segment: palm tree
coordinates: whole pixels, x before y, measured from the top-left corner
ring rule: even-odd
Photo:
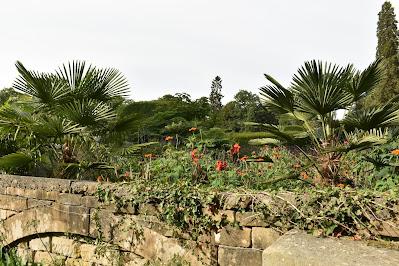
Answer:
[[[379,61],[375,61],[364,71],[356,71],[352,65],[342,67],[313,60],[304,64],[294,76],[290,87],[286,88],[269,75],[265,75],[266,79],[272,83],[260,89],[266,107],[279,115],[282,120],[289,121],[289,125],[273,125],[267,124],[263,125],[271,137],[250,141],[254,144],[263,144],[290,145],[295,146],[307,157],[306,168],[312,167],[317,170],[319,176],[324,184],[342,182],[339,176],[337,176],[340,159],[344,153],[354,149],[358,150],[385,143],[390,135],[388,129],[397,126],[399,122],[399,112],[396,98],[379,107],[359,110],[357,106],[358,102],[371,92],[381,80],[382,74]],[[336,117],[337,112],[344,112],[344,118],[340,120]],[[298,177],[294,173],[291,177]]]
[[[13,88],[17,91],[22,93],[19,98],[10,100],[0,107],[0,138],[8,137],[17,143],[17,148],[0,158],[0,169],[9,170],[25,169],[22,173],[46,175],[58,175],[68,171],[81,174],[82,170],[105,169],[109,168],[106,164],[112,156],[120,156],[128,151],[132,152],[137,151],[137,146],[126,141],[126,136],[134,132],[135,128],[134,119],[128,116],[120,116],[124,98],[129,90],[127,81],[119,71],[112,68],[100,69],[79,61],[75,61],[60,67],[55,73],[42,73],[28,70],[20,61],[15,64],[20,75],[14,83]],[[58,173],[51,173],[54,169]]]

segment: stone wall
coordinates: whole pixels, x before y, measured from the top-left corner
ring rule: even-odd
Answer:
[[[221,211],[216,215],[209,213],[215,219],[221,219],[223,214],[230,221],[239,220],[242,227],[227,227],[216,234],[202,237],[195,243],[183,232],[178,233],[160,222],[155,215],[157,211],[156,206],[144,205],[137,209],[126,207],[121,209],[114,206],[100,203],[95,195],[99,185],[95,182],[16,176],[0,175],[0,232],[3,238],[3,246],[16,247],[19,254],[27,260],[38,262],[42,261],[50,265],[56,263],[63,265],[141,265],[148,261],[171,261],[175,255],[194,265],[262,265],[262,251],[272,243],[279,235],[275,230],[264,228],[258,213],[237,213],[228,209]]]
[[[184,232],[177,232],[157,219],[157,206],[146,204],[137,207],[125,206],[121,208],[111,204],[100,203],[96,195],[99,183],[93,182],[18,176],[0,175],[0,233],[5,247],[15,247],[19,255],[27,261],[42,262],[46,265],[143,265],[147,262],[171,262],[176,256],[194,265],[261,265],[265,259],[266,249],[281,238],[279,233],[263,224],[260,213],[240,213],[234,211],[234,206],[248,204],[245,198],[233,197],[226,201],[226,206],[216,214],[204,209],[206,213],[216,220],[226,217],[228,221],[239,223],[240,227],[227,226],[217,233],[202,236],[195,242]]]

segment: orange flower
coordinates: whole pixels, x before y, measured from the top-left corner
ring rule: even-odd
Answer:
[[[196,127],[193,127],[189,129],[189,132],[194,132],[198,130]]]
[[[152,154],[150,153],[148,154],[144,154],[144,157],[147,158],[151,158],[156,157]]]
[[[394,149],[396,150],[392,150],[391,153],[391,154],[399,156],[399,149]]]
[[[129,177],[131,173],[128,171],[126,171],[124,175],[125,177]]]
[[[337,184],[337,187],[341,188],[345,188],[345,184],[339,183],[341,184]]]
[[[97,182],[102,182],[103,180],[102,176],[101,175],[97,177]]]
[[[248,156],[246,155],[240,158],[241,161],[246,161],[248,158]]]
[[[218,160],[216,164],[216,169],[217,171],[221,171],[225,169],[227,167],[227,163],[223,161],[219,160]]]
[[[170,141],[173,140],[173,137],[171,136],[167,136],[163,139],[166,141]]]
[[[309,179],[309,175],[305,172],[301,172],[300,175],[300,177],[301,175],[304,180],[305,180]]]
[[[198,149],[196,148],[192,150],[191,153],[191,157],[194,162],[194,163],[198,163],[199,159],[199,156],[198,158],[197,153]]]
[[[241,146],[237,143],[235,144],[234,144],[231,150],[231,154],[238,154],[240,152]]]

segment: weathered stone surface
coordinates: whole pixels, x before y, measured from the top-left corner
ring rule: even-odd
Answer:
[[[99,183],[91,181],[73,181],[71,185],[71,192],[77,194],[93,195],[97,192],[99,185]]]
[[[6,210],[1,209],[0,212],[0,220],[4,220],[8,218],[17,213],[16,211]]]
[[[258,227],[265,226],[269,225],[264,221],[263,217],[263,214],[258,212],[246,212],[242,213],[238,212],[236,214],[236,221],[242,226],[256,226]]]
[[[0,203],[1,209],[3,209],[15,211],[21,211],[27,209],[27,199],[22,197],[17,196],[5,195],[0,195]]]
[[[121,261],[120,259],[121,265],[130,266],[142,266],[147,265],[148,260],[145,259],[141,257],[136,254],[129,252],[125,252],[121,253]]]
[[[229,247],[220,246],[218,252],[218,266],[241,266],[245,265],[252,266],[262,266],[262,250],[256,249],[245,248]],[[263,264],[266,265],[279,265],[283,266],[284,264]]]
[[[42,263],[44,265],[63,265],[66,259],[65,257],[58,255],[46,252],[41,251],[37,251],[34,255],[34,261],[38,263]]]
[[[86,261],[79,259],[71,258],[67,258],[65,262],[65,266],[98,266],[93,262]]]
[[[54,205],[54,206],[35,208],[18,213],[10,217],[1,224],[0,225],[0,233],[2,233],[5,239],[5,244],[10,244],[19,239],[25,237],[35,235],[39,233],[47,233],[60,232],[84,235],[89,235],[89,222],[88,209],[86,208],[76,206]]]
[[[158,233],[147,228],[143,228],[143,231],[141,235],[134,239],[134,243],[132,246],[132,251],[137,254],[149,260],[155,260],[159,259],[160,261],[165,262],[169,261],[176,255],[181,257],[185,260],[190,262],[192,266],[201,265],[209,265],[210,258],[205,254],[211,254],[212,250],[211,246],[204,245],[200,248],[195,250],[193,245],[191,250],[189,245],[185,245],[180,241],[176,239],[170,238],[163,236]],[[202,249],[202,254],[200,253]]]
[[[53,237],[52,240],[52,252],[58,254],[68,257],[73,258],[79,258],[80,256],[80,245],[82,244],[72,239],[70,239],[63,237]]]
[[[118,265],[118,264],[120,260],[120,252],[117,250],[111,249],[110,247],[104,250],[94,245],[88,244],[82,244],[81,247],[81,256],[83,261],[93,262],[98,264],[109,265]]]
[[[250,247],[251,245],[251,229],[249,228],[240,228],[229,226],[225,226],[219,233],[215,233],[215,243],[222,245],[238,247]]]
[[[268,247],[280,237],[280,234],[275,230],[271,228],[253,227],[252,230],[252,247],[260,249],[265,249]]]
[[[248,207],[252,201],[253,199],[253,197],[249,195],[228,194],[227,194],[226,195],[222,195],[222,199],[224,200],[224,209],[229,209],[227,210],[234,209],[244,209]]]
[[[45,207],[36,209],[39,222],[37,225],[37,230],[42,233],[43,232],[63,232],[75,234],[85,235],[89,235],[89,209],[84,207],[61,205],[62,204],[57,204],[50,207]]]
[[[235,220],[235,212],[231,210],[218,210],[212,211],[208,208],[202,208],[203,214],[210,216],[213,220],[218,221],[222,221],[222,219],[225,219],[225,221],[233,223]]]
[[[100,206],[100,204],[97,197],[95,196],[83,196],[81,199],[81,205],[82,205],[89,208],[96,208]]]
[[[155,216],[159,214],[159,211],[157,207],[151,204],[145,203],[141,204],[140,205],[138,211],[140,214],[149,215],[153,215]]]
[[[293,230],[282,236],[263,252],[263,265],[276,265],[295,266],[299,265],[320,266],[371,266],[380,265],[378,266],[399,265],[399,251],[390,250],[386,249],[371,247],[361,242],[346,240],[340,240],[324,238],[318,238],[299,231]]]
[[[17,248],[16,251],[17,256],[21,259],[23,264],[28,264],[28,262],[33,262],[33,258],[34,254],[32,250],[27,249],[23,248]]]
[[[54,202],[53,201],[37,199],[31,199],[29,197],[27,202],[28,208],[32,208],[46,206],[50,205]]]
[[[49,191],[30,189],[25,189],[24,192],[25,197],[37,199],[47,200],[54,201],[57,199],[58,199],[60,192],[56,191]]]
[[[399,226],[397,221],[396,223],[390,222],[382,222],[379,227],[378,230],[374,230],[377,235],[389,237],[399,238]]]
[[[65,266],[95,266],[97,265],[93,262],[87,262],[80,259],[72,258],[67,258],[65,262]]]
[[[14,215],[5,220],[3,223],[0,223],[0,233],[4,238],[4,245],[10,244],[17,240],[30,235],[36,234],[35,226],[36,220],[37,222],[36,210],[30,209]]]
[[[31,250],[40,251],[46,251],[51,252],[51,241],[50,237],[44,237],[40,238],[32,239],[33,240],[29,241],[29,247]]]
[[[49,191],[67,192],[70,191],[70,185],[72,181],[65,179],[48,178],[38,177],[26,176],[4,175],[0,175],[0,187],[15,187],[25,189],[29,189]]]
[[[58,203],[68,205],[73,205],[77,206],[81,205],[82,195],[76,194],[65,193],[61,193],[59,196],[59,198],[57,200]]]

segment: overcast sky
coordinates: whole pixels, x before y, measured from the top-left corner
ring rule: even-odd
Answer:
[[[52,71],[63,63],[76,59],[85,60],[95,65],[114,67],[122,71],[128,79],[131,87],[131,99],[144,100],[157,98],[167,93],[188,92],[195,98],[209,95],[211,80],[217,75],[222,76],[224,101],[230,100],[238,90],[245,89],[257,92],[259,87],[266,83],[262,73],[268,73],[284,84],[289,84],[292,75],[305,60],[320,59],[343,64],[351,62],[360,69],[365,67],[375,58],[377,15],[384,0],[174,0],[14,0],[2,2],[0,10],[0,34],[1,38],[0,61],[0,87],[10,86],[17,75],[14,65],[18,59],[28,68],[43,71]],[[399,0],[393,0],[394,6],[399,8]]]

